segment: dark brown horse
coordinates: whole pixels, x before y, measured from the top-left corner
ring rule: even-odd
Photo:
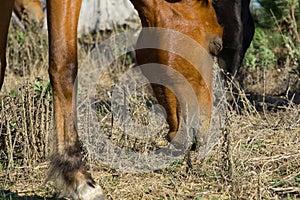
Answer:
[[[254,21],[250,12],[249,8],[250,0],[239,0],[235,1],[231,0],[214,0],[213,4],[216,11],[219,22],[224,28],[223,41],[223,48],[218,57],[218,61],[220,66],[227,72],[233,76],[237,73],[242,63],[245,54],[253,38],[254,32]]]
[[[77,84],[76,80],[78,67],[77,56],[77,27],[81,4],[81,0],[47,0],[47,15],[49,39],[49,74],[53,92],[54,120],[53,140],[49,176],[54,182],[60,197],[69,197],[76,200],[95,200],[104,198],[101,188],[95,183],[83,164],[79,139],[77,131],[77,115],[76,111],[77,103]],[[201,119],[204,125],[202,132],[207,133],[212,109],[212,65],[211,58],[222,49],[222,29],[218,23],[212,4],[212,0],[130,0],[138,11],[143,27],[157,27],[174,30],[186,35],[201,46],[205,52],[201,54],[193,54],[193,48],[189,49],[191,58],[197,66],[194,66],[184,58],[159,49],[145,49],[137,52],[137,59],[139,64],[154,62],[169,66],[178,71],[188,80],[198,98],[198,105],[192,105],[196,109],[201,109]],[[154,90],[159,100],[167,111],[167,119],[170,126],[170,131],[168,136],[171,141],[185,118],[180,116],[183,109],[174,95],[168,88],[154,85]],[[0,13],[0,89],[3,83],[6,62],[5,58],[6,44],[9,23],[14,4],[14,0],[6,0],[1,3]],[[176,34],[171,38],[164,38],[159,36],[157,41],[158,45],[166,45],[170,50],[186,45],[181,42],[181,36]],[[176,81],[177,77],[169,77],[176,82],[170,84],[180,91],[183,96],[185,92]],[[140,43],[145,39],[139,38]],[[199,72],[196,68],[202,68]]]

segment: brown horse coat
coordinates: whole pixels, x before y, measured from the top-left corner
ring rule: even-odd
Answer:
[[[81,0],[47,0],[47,14],[49,42],[49,74],[53,92],[54,120],[53,140],[49,176],[54,182],[60,197],[69,197],[76,200],[98,200],[104,198],[100,187],[95,183],[86,169],[82,161],[81,149],[77,131],[77,115],[76,111],[77,105],[77,84],[76,80],[78,67],[77,56],[77,27],[81,4]],[[201,120],[201,127],[192,127],[205,134],[207,134],[212,107],[212,64],[211,60],[213,55],[217,54],[222,48],[221,40],[222,34],[222,29],[218,23],[212,4],[212,0],[130,0],[138,11],[143,27],[157,27],[174,30],[191,38],[192,41],[196,41],[203,50],[201,54],[193,54],[193,49],[190,50],[192,62],[174,54],[160,49],[145,49],[137,52],[137,59],[139,64],[158,63],[168,66],[182,74],[188,81],[196,95],[197,103],[190,108],[200,111],[200,115],[195,117]],[[153,85],[155,93],[159,101],[165,108],[168,114],[167,120],[171,128],[167,138],[171,141],[184,120],[187,111],[182,107],[189,103],[188,99],[182,98],[183,102],[179,102],[173,92],[168,88],[157,85]],[[8,0],[2,2],[0,9],[0,89],[3,83],[6,64],[5,57],[6,43],[9,23],[13,9],[14,1]],[[159,48],[164,45],[171,49],[186,45],[180,42],[182,37],[176,33],[172,38],[166,38],[159,35],[156,41]],[[167,74],[171,87],[175,88],[181,96],[185,97],[185,89],[176,78]],[[143,43],[143,33],[138,41]],[[152,71],[150,67],[146,69]]]

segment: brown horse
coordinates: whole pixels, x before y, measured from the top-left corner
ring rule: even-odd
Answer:
[[[78,67],[77,58],[77,27],[81,4],[81,0],[47,0],[47,14],[49,42],[49,74],[53,92],[54,120],[53,140],[49,176],[54,182],[60,197],[67,197],[77,200],[95,200],[104,198],[101,188],[95,183],[83,164],[80,144],[77,131],[77,115],[76,111],[77,103],[77,84],[76,80]],[[189,49],[191,57],[198,66],[194,66],[184,58],[162,50],[152,49],[137,51],[137,59],[140,64],[155,62],[170,66],[181,73],[190,83],[198,98],[198,104],[204,117],[204,124],[208,127],[212,106],[211,86],[212,76],[212,62],[204,62],[210,59],[221,50],[222,29],[218,23],[212,4],[212,0],[130,0],[138,11],[143,27],[157,27],[175,30],[187,36],[203,47],[205,53],[193,54],[193,49]],[[159,100],[167,111],[167,119],[170,126],[169,141],[174,137],[176,132],[182,124],[180,115],[182,109],[173,93],[167,88],[154,85],[154,90]],[[14,0],[2,1],[0,11],[0,89],[3,83],[6,62],[5,58],[6,44],[9,23],[14,4]],[[165,45],[170,49],[185,46],[181,42],[181,36],[176,34],[171,38],[164,38],[159,36],[157,41],[158,45]],[[179,89],[183,97],[185,91],[181,89],[180,83],[174,82],[174,87]],[[144,40],[142,35],[139,39],[140,43]],[[200,72],[193,67],[201,68]],[[176,77],[169,77],[175,81]],[[207,132],[207,128],[204,128],[203,132]],[[198,105],[193,105],[196,110]]]
[[[166,36],[172,38],[172,42],[171,47],[164,50],[163,44],[158,44],[159,47],[154,49],[143,49],[137,51],[137,61],[139,65],[150,63],[159,63],[159,64],[172,67],[177,72],[183,76],[181,79],[167,69],[163,69],[158,73],[164,75],[158,77],[165,80],[166,85],[152,84],[153,90],[160,104],[164,106],[167,114],[167,121],[169,125],[169,132],[167,136],[168,141],[182,145],[184,138],[179,137],[175,141],[173,140],[184,123],[192,123],[187,121],[188,116],[192,118],[196,117],[196,124],[191,126],[196,132],[192,135],[192,139],[199,145],[200,139],[208,133],[212,108],[212,55],[217,55],[222,48],[222,29],[216,20],[215,10],[211,6],[211,1],[198,1],[184,0],[182,1],[162,1],[160,4],[160,10],[156,9],[156,2],[147,1],[148,10],[144,10],[144,1],[140,2],[135,6],[139,13],[143,27],[151,27],[170,28],[179,32],[187,37],[191,38],[207,51],[204,51],[210,53],[206,55],[193,44],[191,44],[178,33],[174,33]],[[148,38],[154,38],[151,34],[145,37],[148,33],[142,32],[138,41],[138,46],[147,42]],[[152,71],[151,66],[142,69],[145,76],[149,79],[154,79],[148,76]],[[191,53],[183,58],[182,56],[191,49],[197,55]],[[187,95],[190,89],[194,91],[195,95]],[[192,103],[191,96],[196,96],[195,102]],[[188,80],[189,88],[185,85],[184,80]],[[150,80],[150,82],[162,82],[158,80]],[[185,137],[190,133],[183,133]],[[198,113],[192,114],[195,110]]]

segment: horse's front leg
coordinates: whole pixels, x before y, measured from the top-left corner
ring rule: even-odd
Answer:
[[[49,74],[53,92],[54,114],[54,125],[51,160],[51,168],[49,176],[54,182],[59,193],[59,197],[70,197],[75,200],[96,200],[104,199],[100,186],[96,185],[90,175],[86,170],[82,161],[81,148],[77,131],[76,101],[77,91],[77,85],[76,81],[78,68],[77,59],[77,25],[81,4],[81,0],[68,0],[64,1],[58,0],[47,0],[48,17],[47,15],[49,31]]]
[[[5,1],[1,2],[0,11],[0,90],[3,84],[5,71],[6,65],[6,58],[5,60],[7,38],[8,30],[14,2],[13,0],[8,0],[10,1]]]

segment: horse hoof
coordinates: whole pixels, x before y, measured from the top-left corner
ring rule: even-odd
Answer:
[[[92,183],[87,183],[82,185],[77,188],[78,194],[78,200],[105,200],[105,195],[104,195],[100,186]]]
[[[57,191],[55,195],[54,194],[54,199],[58,199],[62,200],[63,199],[82,200],[104,200],[106,199],[104,193],[103,193],[101,188],[99,185],[95,184],[93,180],[89,180],[82,182],[83,183],[76,185],[78,184],[73,185],[73,188],[71,185],[63,187],[62,186],[59,188],[64,188],[64,190]]]

